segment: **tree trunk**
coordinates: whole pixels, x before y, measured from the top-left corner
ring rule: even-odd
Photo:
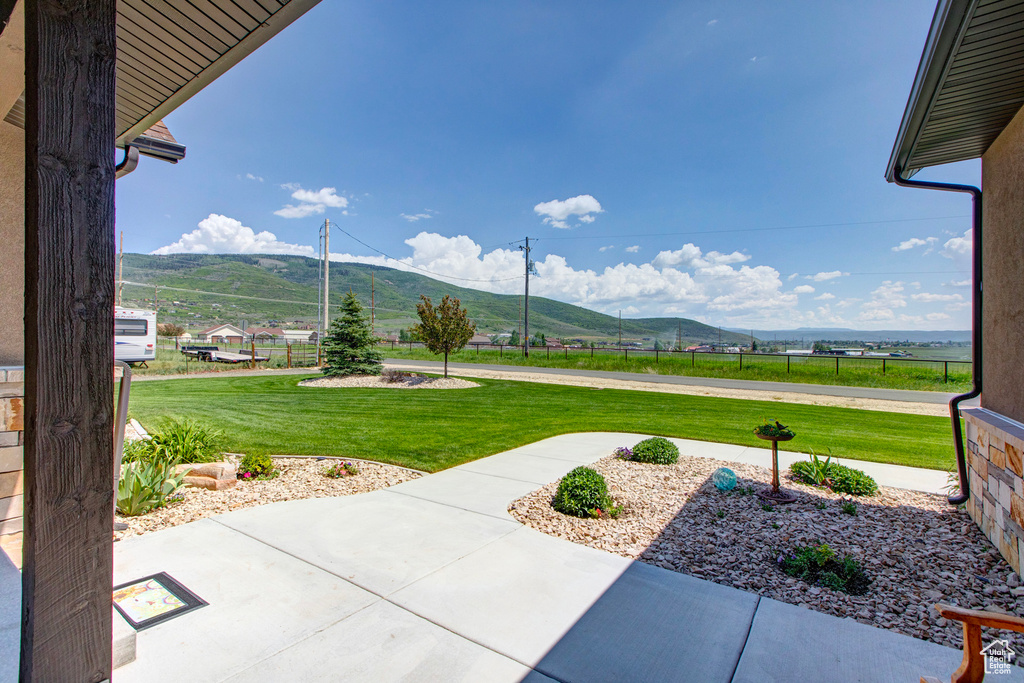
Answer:
[[[445,351],[444,373],[444,378],[448,378],[448,353],[449,352]]]

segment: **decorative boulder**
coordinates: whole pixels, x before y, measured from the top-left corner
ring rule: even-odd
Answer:
[[[222,490],[232,488],[237,485],[237,473],[235,465],[224,461],[219,462],[179,465],[177,469],[178,473],[186,472],[183,482],[185,485],[213,490]]]

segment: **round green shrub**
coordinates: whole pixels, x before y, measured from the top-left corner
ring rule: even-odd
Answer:
[[[633,448],[631,460],[638,462],[665,465],[677,463],[679,455],[679,450],[671,441],[661,437],[653,437],[640,442]]]
[[[580,517],[592,517],[604,514],[614,516],[618,511],[607,492],[607,485],[603,476],[592,468],[581,466],[571,471],[561,479],[552,503],[555,510],[564,514]]]
[[[277,476],[277,472],[274,467],[273,462],[270,456],[262,454],[246,454],[241,460],[237,470],[238,474],[238,478],[247,479],[269,479]]]

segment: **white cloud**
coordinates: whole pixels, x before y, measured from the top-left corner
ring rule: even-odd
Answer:
[[[963,280],[954,280],[944,284],[945,286],[956,287],[969,287],[972,285],[972,281],[969,279],[965,279]]]
[[[713,19],[707,22],[708,27],[709,26],[713,26],[717,24],[719,20],[717,19]]]
[[[797,278],[800,275],[797,273],[791,273],[787,278],[787,280],[791,281]]]
[[[944,256],[951,259],[960,256],[970,255],[972,251],[973,239],[973,230],[969,229],[960,237],[954,237],[944,243],[943,248],[940,253]]]
[[[403,218],[410,222],[415,222],[421,220],[428,219],[432,218],[431,214],[425,213],[411,214],[400,213],[399,215]]]
[[[896,246],[891,248],[893,252],[907,251],[919,246],[924,246],[932,244],[938,241],[938,237],[929,237],[925,239],[917,238],[912,238],[901,242]]]
[[[345,209],[349,203],[347,198],[338,195],[335,187],[325,187],[318,190],[307,190],[295,183],[287,183],[280,186],[284,189],[291,190],[291,197],[300,202],[298,205],[288,204],[273,213],[284,218],[303,218],[316,214],[323,214],[328,207]]]
[[[314,249],[310,246],[279,242],[275,234],[266,231],[256,232],[235,219],[220,214],[211,214],[206,218],[199,222],[196,230],[183,234],[178,241],[153,251],[153,254],[164,255],[174,253],[239,253],[262,254],[291,254],[307,256],[315,256]]]
[[[606,251],[610,250],[614,248],[614,245],[609,245],[605,246],[599,247],[598,251],[602,253]]]
[[[959,294],[945,294],[923,293],[916,293],[910,297],[915,301],[927,303],[940,302],[946,302],[961,301],[963,297]]]
[[[861,305],[862,311],[858,318],[862,322],[879,322],[896,320],[894,309],[907,307],[907,302],[904,293],[905,288],[903,282],[884,281],[878,288],[871,292],[871,299]],[[914,322],[913,320],[908,320],[901,316],[901,321]]]
[[[799,285],[792,290],[796,294],[809,294],[815,292],[815,288],[809,285]]]
[[[826,292],[818,296],[813,298],[816,300],[824,301],[831,300],[836,298],[834,294]]]
[[[641,250],[639,245],[634,245],[629,247],[628,247],[624,250],[629,253],[637,253]]]
[[[844,276],[848,276],[850,274],[837,270],[836,271],[822,272],[812,275],[805,276],[805,278],[817,282],[821,282],[826,281]]]
[[[551,225],[556,228],[565,229],[571,227],[568,222],[569,216],[578,216],[580,221],[584,223],[592,223],[595,218],[592,214],[603,212],[600,203],[592,196],[588,194],[574,197],[564,200],[554,200],[537,204],[534,208],[536,214],[544,217],[543,222]]]
[[[929,321],[949,320],[952,317],[946,313],[937,312],[935,313],[929,313],[924,317]]]
[[[251,173],[247,173],[245,177],[246,177],[246,179],[252,180],[260,182],[264,182],[264,178],[260,176],[257,176]]]
[[[716,312],[715,319],[727,325],[734,318],[752,322],[793,309],[798,302],[796,294],[783,291],[779,272],[767,266],[734,266],[738,261],[750,259],[744,254],[703,253],[696,245],[686,244],[679,250],[661,252],[652,262],[639,264],[621,263],[599,271],[573,268],[562,255],[550,254],[536,262],[537,277],[531,277],[531,293],[609,313],[632,306],[644,315],[681,315],[706,319],[710,310]],[[422,232],[405,242],[413,249],[413,255],[398,261],[344,254],[331,256],[336,259],[380,264],[421,273],[421,269],[450,276],[436,278],[499,293],[513,294],[522,291],[523,256],[520,250],[497,249],[485,254],[481,247],[467,236],[446,237],[436,233]],[[485,281],[470,283],[455,277]]]

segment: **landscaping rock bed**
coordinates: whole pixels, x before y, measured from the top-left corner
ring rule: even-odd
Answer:
[[[456,378],[434,378],[423,376],[414,376],[406,378],[399,382],[387,382],[382,377],[363,375],[343,377],[325,377],[298,382],[299,386],[310,387],[355,388],[429,389],[461,389],[479,387],[478,383]]]
[[[664,466],[635,463],[608,456],[592,466],[605,476],[612,499],[623,509],[617,518],[573,518],[551,508],[556,481],[514,502],[508,510],[518,520],[545,533],[644,562],[805,607],[953,647],[962,647],[961,626],[939,617],[931,605],[939,602],[1024,616],[1024,587],[1012,570],[964,511],[951,508],[942,496],[882,487],[876,496],[857,498],[798,483],[784,474],[782,485],[799,496],[794,504],[770,507],[751,493],[769,484],[772,475],[768,468],[683,456],[677,464]],[[806,583],[783,573],[776,564],[780,553],[793,547],[827,542],[839,556],[851,554],[873,580],[864,596],[855,596]],[[721,493],[710,481],[711,472],[726,465],[739,477],[736,489]],[[1000,630],[1015,651],[1024,651],[1024,636]],[[842,505],[851,500],[856,506],[856,516],[842,511]],[[983,634],[986,643],[996,636],[994,631]]]
[[[221,490],[187,487],[179,488],[181,499],[144,515],[133,517],[116,516],[116,521],[128,524],[128,530],[115,532],[115,538],[120,539],[183,524],[207,517],[243,508],[296,499],[343,496],[373,491],[418,478],[420,474],[414,471],[390,465],[354,460],[360,472],[356,475],[333,479],[322,475],[321,471],[340,461],[335,459],[287,457],[273,459],[274,464],[280,471],[280,475],[272,480],[241,481],[233,488]],[[232,458],[233,463],[237,464],[237,458]]]

